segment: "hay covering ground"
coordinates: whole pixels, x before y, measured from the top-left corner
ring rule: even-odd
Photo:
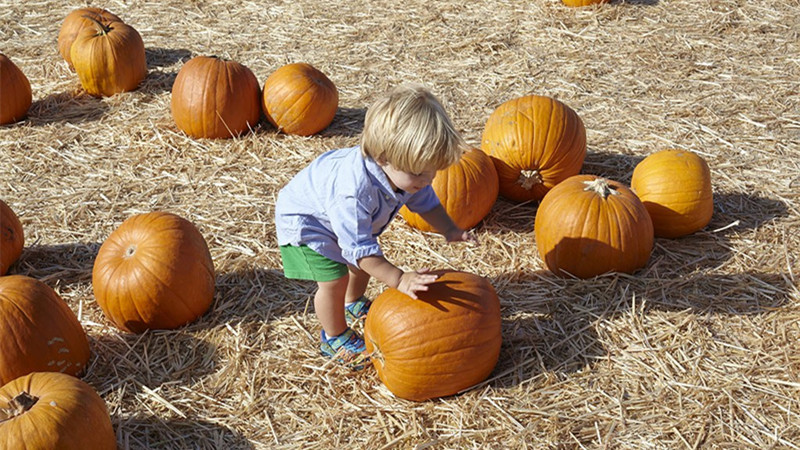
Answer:
[[[114,12],[142,33],[150,73],[137,91],[99,100],[82,93],[77,78],[57,54],[56,35],[63,19],[80,1],[0,0],[0,48],[31,80],[35,100],[27,121],[0,129],[0,196],[21,216],[27,245],[13,272],[37,277],[56,289],[79,317],[90,338],[93,356],[85,378],[107,401],[121,449],[276,448],[800,448],[800,315],[797,279],[800,268],[800,2],[796,0],[621,0],[599,7],[568,9],[557,0],[464,2],[460,1],[104,1],[91,4]],[[439,95],[469,142],[478,146],[485,119],[502,101],[529,93],[553,96],[573,107],[586,123],[589,153],[582,171],[629,182],[634,165],[649,153],[668,147],[700,153],[711,166],[716,209],[710,225],[699,233],[676,240],[658,239],[648,266],[634,275],[609,275],[586,281],[557,279],[545,270],[534,246],[535,205],[500,201],[476,231],[482,245],[446,244],[438,236],[418,233],[398,219],[381,238],[388,257],[404,268],[432,267],[465,270],[490,278],[501,299],[504,341],[500,361],[488,382],[459,396],[417,404],[391,397],[371,370],[356,375],[330,365],[316,354],[318,325],[311,308],[312,285],[283,280],[274,235],[273,206],[277,192],[295,172],[325,150],[356,144],[366,108],[381,92],[404,81],[423,82]],[[195,222],[208,241],[218,274],[214,308],[197,322],[179,330],[132,335],[119,332],[103,317],[91,291],[91,267],[100,244],[128,216],[154,210],[169,210]],[[180,67],[192,56],[213,54],[237,60],[251,68],[261,82],[283,63],[306,61],[325,72],[340,88],[340,108],[330,128],[311,138],[280,135],[264,121],[253,133],[234,140],[211,141],[187,139],[171,122],[170,88]],[[368,292],[374,296],[384,288],[374,283]]]

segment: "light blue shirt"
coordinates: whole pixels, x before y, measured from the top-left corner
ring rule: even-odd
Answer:
[[[295,175],[285,187],[280,190],[275,207],[278,245],[305,245],[323,256],[338,262],[358,266],[358,260],[367,256],[383,255],[377,239],[404,203],[412,212],[427,212],[439,205],[440,201],[430,185],[414,194],[393,190],[384,172],[372,158],[362,156],[360,146],[325,152]]]

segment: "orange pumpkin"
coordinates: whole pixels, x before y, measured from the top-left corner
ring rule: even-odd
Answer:
[[[255,127],[260,119],[261,110],[259,82],[250,69],[235,61],[227,61],[216,57],[198,56],[187,62],[180,70],[173,85],[171,103],[172,116],[178,128],[194,138],[230,138]]]
[[[93,22],[84,16],[89,16],[100,22],[123,22],[119,17],[104,9],[93,7],[87,7],[74,10],[67,15],[64,20],[59,31],[57,42],[59,52],[72,70],[73,68],[71,57],[71,47],[79,32],[84,28],[93,26]]]
[[[79,31],[70,49],[71,60],[83,88],[91,95],[99,97],[112,95],[136,89],[147,74],[147,69],[144,44],[140,35],[134,28],[120,21],[99,21],[87,16],[93,26],[86,27]]]
[[[32,93],[29,80],[14,62],[2,53],[0,53],[0,93],[0,125],[3,125],[16,122],[26,117],[29,109],[32,103]]]
[[[17,378],[0,387],[0,447],[7,449],[60,449],[67,450],[72,449],[113,450],[117,448],[116,438],[105,402],[89,384],[72,376],[55,372],[36,372]]]
[[[438,280],[429,286],[428,291],[418,293],[419,299],[415,300],[395,289],[389,288],[377,297],[371,307],[365,323],[365,342],[378,376],[388,389],[400,398],[418,401],[455,394],[485,380],[495,367],[501,347],[501,321],[499,300],[492,285],[482,277],[464,272],[440,271]]]
[[[108,237],[99,250],[94,264],[92,281],[95,298],[107,317],[122,330],[140,333],[148,329],[173,329],[195,320],[207,311],[213,300],[215,279],[213,263],[205,240],[192,223],[174,214],[165,212],[152,212],[129,217]]]
[[[447,213],[460,228],[469,229],[478,224],[490,211],[498,196],[499,187],[497,173],[493,163],[485,153],[478,149],[471,149],[463,155],[459,162],[437,173],[432,183],[433,188]],[[436,231],[419,215],[411,211],[404,205],[399,212],[411,227],[424,231]]]
[[[338,107],[338,90],[332,81],[322,72],[307,63],[293,63],[281,67],[271,74],[265,82],[262,97],[262,107],[269,122],[284,133],[305,136],[314,134],[324,129],[332,122]]]
[[[4,384],[16,378],[33,372],[54,371],[74,375],[80,374],[85,368],[90,356],[90,351],[87,337],[74,313],[54,290],[42,282],[26,276],[18,275],[0,276],[0,384]]]
[[[530,95],[507,101],[494,110],[486,122],[482,137],[482,149],[493,158],[499,177],[500,195],[514,201],[541,200],[550,189],[563,180],[580,172],[586,153],[586,135],[583,122],[571,108],[555,99],[542,96]]]
[[[590,5],[595,4],[602,4],[607,3],[611,0],[562,0],[563,4],[567,6],[574,7],[581,7]]]
[[[0,199],[0,276],[5,275],[12,264],[18,259],[22,252],[24,245],[24,235],[21,223],[12,209],[4,202]]]
[[[703,228],[710,222],[713,212],[713,195],[709,168],[704,159],[692,152],[671,149],[653,153],[637,164],[632,175],[631,186],[649,212],[652,220],[656,236],[674,238],[690,234]]]
[[[590,175],[576,175],[564,181],[552,189],[544,198],[538,208],[535,220],[535,237],[539,254],[551,271],[559,275],[570,274],[579,278],[588,278],[608,272],[618,272],[631,273],[648,263],[654,242],[653,225],[645,207],[632,191],[621,183]]]

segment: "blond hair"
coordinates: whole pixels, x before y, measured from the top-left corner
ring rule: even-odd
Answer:
[[[439,100],[425,87],[414,84],[405,84],[391,90],[388,94],[377,100],[367,111],[361,141],[361,149],[365,156],[369,156],[378,161],[383,160],[399,170],[411,173],[418,173],[431,169],[442,170],[457,162],[466,149],[466,144],[460,134],[455,128]]]

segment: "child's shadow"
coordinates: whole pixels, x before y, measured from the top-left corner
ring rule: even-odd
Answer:
[[[218,423],[201,420],[183,419],[171,419],[165,420],[159,417],[134,416],[119,418],[115,416],[113,424],[116,431],[120,448],[165,449],[180,449],[193,450],[206,449],[210,450],[223,449],[253,449],[254,447],[248,439],[236,430],[223,426]]]

